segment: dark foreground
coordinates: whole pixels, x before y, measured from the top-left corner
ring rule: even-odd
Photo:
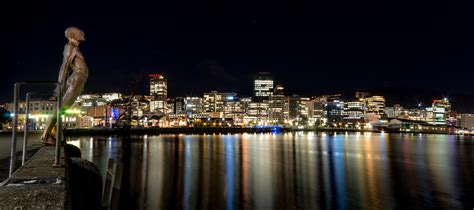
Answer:
[[[310,133],[288,133],[280,135],[263,134],[207,135],[174,135],[115,137],[72,137],[70,142],[81,148],[83,157],[96,163],[104,174],[108,157],[122,161],[126,168],[122,185],[121,209],[322,209],[473,209],[474,202],[474,140],[470,137],[443,135],[362,133]]]

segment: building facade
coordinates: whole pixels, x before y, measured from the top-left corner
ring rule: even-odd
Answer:
[[[448,99],[444,98],[445,99],[438,100],[434,100],[431,107],[427,107],[426,110],[426,115],[425,119],[428,123],[436,125],[443,125],[447,124],[447,120],[450,112],[451,110],[451,105]]]
[[[264,99],[268,100],[268,99],[273,93],[273,83],[274,85],[273,79],[269,72],[259,72],[256,76],[256,77],[254,81],[254,96],[257,97],[261,97]]]
[[[469,129],[474,130],[474,114],[459,114],[458,116],[458,120],[457,122],[460,127]]]
[[[159,74],[151,74],[150,76],[149,74],[150,80],[150,112],[159,113],[163,114],[167,112],[167,81],[165,77],[163,75]]]
[[[366,108],[366,104],[364,102],[360,101],[350,101],[344,103],[344,114],[343,119],[349,121],[364,121],[365,117]]]
[[[282,85],[276,85],[273,95],[270,98],[270,120],[271,120],[273,124],[284,124],[287,119],[288,121],[288,109],[287,111],[285,104],[286,106],[285,100],[284,89]]]

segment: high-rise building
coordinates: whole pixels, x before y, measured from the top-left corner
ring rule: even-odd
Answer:
[[[150,112],[165,114],[167,110],[167,81],[165,77],[163,75],[159,74],[151,74],[150,77]]]
[[[243,124],[242,123],[244,115],[244,110],[243,103],[235,96],[226,96],[224,100],[224,110],[223,114],[224,118],[229,118],[233,119],[235,125]]]
[[[269,72],[258,72],[258,73],[255,78],[254,83],[254,95],[256,98],[260,98],[268,100],[269,98],[273,93],[273,79]]]
[[[308,115],[309,110],[308,109],[307,102],[311,101],[309,100],[311,99],[307,97],[303,97],[296,95],[294,95],[289,97],[289,119],[292,120],[297,119],[301,119],[303,118],[307,120],[309,116]]]
[[[448,99],[446,98],[444,98],[440,100],[434,100],[432,106],[432,107],[443,108],[445,109],[446,113],[452,112],[451,111],[451,105]]]
[[[379,96],[375,95],[376,96],[371,96],[364,99],[362,100],[365,100],[367,108],[367,114],[371,116],[374,116],[379,119],[385,116],[385,99],[383,96]]]
[[[175,98],[168,97],[166,101],[166,113],[168,116],[174,114],[175,114]]]
[[[184,114],[186,110],[186,107],[184,98],[180,97],[176,97],[174,100],[174,114]]]
[[[344,102],[337,99],[328,99],[328,100],[324,106],[324,112],[328,123],[334,123],[342,121],[344,117]]]
[[[241,103],[244,113],[248,113],[249,111],[249,105],[252,101],[252,98],[250,97],[239,97],[239,102]]]
[[[314,122],[318,125],[320,125],[322,122],[323,117],[324,119],[324,104],[326,103],[326,99],[323,97],[312,97],[310,101],[307,102],[308,112],[309,119]]]
[[[431,124],[435,124],[444,125],[447,123],[446,121],[451,110],[451,105],[448,99],[446,98],[445,98],[441,100],[434,100],[431,107],[427,107],[426,110],[426,121]]]
[[[360,101],[350,101],[344,103],[344,115],[343,119],[351,121],[363,121],[365,117],[366,106],[364,102]]]
[[[247,115],[246,117],[248,122],[253,122],[254,124],[263,125],[267,125],[269,122],[269,115],[268,111],[269,109],[269,105],[268,101],[265,100],[261,102],[251,102],[248,104]]]
[[[185,107],[185,111],[188,116],[188,117],[192,117],[194,114],[198,114],[202,113],[203,107],[202,98],[200,97],[187,97],[184,99]]]
[[[238,98],[236,93],[221,93],[216,91],[212,91],[209,93],[203,93],[203,113],[207,113],[209,116],[217,118],[231,118],[235,124],[241,124],[243,120],[244,113],[244,105]]]
[[[282,124],[288,119],[288,113],[286,109],[285,108],[285,100],[284,89],[282,85],[276,85],[276,87],[273,94],[270,98],[270,116],[271,120],[273,123]]]
[[[214,112],[224,112],[224,105],[227,100],[232,100],[236,97],[237,93],[220,93],[216,91],[212,91],[209,93],[204,93],[203,96],[203,112],[211,113]]]

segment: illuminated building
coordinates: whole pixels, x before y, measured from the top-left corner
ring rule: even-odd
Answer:
[[[425,121],[426,115],[426,111],[423,109],[414,108],[412,109],[404,110],[403,109],[402,114],[399,115],[399,118],[403,118],[418,121]]]
[[[268,101],[264,101],[260,102],[250,102],[248,105],[247,114],[245,118],[246,118],[247,123],[251,124],[262,125],[267,125],[269,122],[269,115],[268,111],[269,109],[269,105]]]
[[[158,113],[165,114],[167,110],[167,81],[165,77],[163,75],[159,74],[151,74],[150,77],[150,112],[154,112]]]
[[[56,105],[56,101],[36,99],[31,99],[29,109],[29,114],[28,118],[30,119],[28,125],[31,130],[37,130],[44,129],[46,125],[48,118],[54,114],[56,114],[55,109]],[[77,127],[77,121],[81,116],[82,112],[78,109],[73,107],[68,110],[66,110],[63,116],[63,126],[66,128]],[[18,115],[20,129],[24,127],[26,106],[26,102],[23,101],[18,103]],[[8,111],[13,113],[13,103],[6,104],[6,108]]]
[[[394,110],[394,107],[385,107],[384,111],[386,116],[389,118],[393,118],[397,117]]]
[[[425,118],[428,123],[438,125],[444,125],[447,123],[446,121],[449,114],[451,110],[451,105],[448,99],[446,98],[445,98],[441,100],[434,100],[431,107],[427,107],[426,110],[426,118]]]
[[[167,115],[177,115],[184,114],[186,113],[186,109],[185,100],[183,97],[178,97],[174,98],[168,98],[167,101]]]
[[[402,116],[404,113],[404,109],[401,105],[400,107],[400,104],[395,104],[394,103],[393,108],[394,113],[393,113],[395,116],[396,117]]]
[[[448,99],[446,98],[444,98],[440,100],[434,100],[432,104],[432,107],[443,108],[445,109],[447,113],[451,112],[451,105]]]
[[[106,105],[100,105],[102,106],[98,106],[88,107],[86,110],[86,121],[82,122],[83,123],[82,127],[103,127],[109,124],[109,120],[112,114],[111,115],[111,110],[110,106]]]
[[[202,101],[203,101],[201,97],[187,97],[185,98],[184,99],[185,107],[185,111],[188,116],[189,117],[193,117],[193,115],[202,113],[203,108],[202,105],[203,105]]]
[[[321,97],[314,97],[309,101],[307,102],[308,112],[308,116],[310,121],[314,122],[316,125],[320,125],[322,123],[324,116],[324,104],[326,103],[326,99]]]
[[[446,126],[436,125],[430,124],[423,121],[419,121],[406,119],[401,119],[395,118],[397,119],[391,119],[387,125],[386,129],[390,131],[392,130],[395,131],[416,132],[430,132],[445,133],[447,132],[447,128]]]
[[[212,91],[209,93],[204,93],[203,96],[203,112],[207,113],[218,112],[223,112],[224,102],[224,97],[222,93],[218,93],[217,91]]]
[[[148,104],[144,102],[140,101],[135,101],[131,102],[132,114],[132,118],[133,116],[142,117],[144,115],[144,111],[148,106]]]
[[[216,91],[212,91],[209,93],[204,93],[203,98],[203,112],[209,114],[213,118],[224,118],[233,119],[237,124],[241,122],[243,118],[244,112],[244,104],[240,102],[238,98],[236,93],[220,93]]]
[[[122,94],[120,93],[104,93],[104,95],[103,93],[101,97],[102,97],[105,101],[110,102],[114,100],[118,100],[122,99]]]
[[[473,130],[474,128],[474,114],[459,114],[458,116],[458,120],[457,122],[460,127],[469,129]]]
[[[285,104],[285,99],[284,90],[283,86],[279,85],[276,85],[276,87],[272,96],[270,96],[270,107],[271,121],[274,123],[280,124],[284,124],[286,122],[284,121],[288,119],[288,111],[284,108],[286,108]]]
[[[372,118],[379,119],[385,116],[385,98],[382,96],[371,96],[364,99],[363,99],[365,102],[367,107],[367,111],[366,115],[367,118],[372,119]]]
[[[364,92],[358,91],[354,93],[356,94],[355,95],[356,99],[362,100],[370,96],[371,95],[367,92]]]
[[[385,107],[384,111],[386,116],[389,118],[407,118],[407,114],[403,107],[398,104],[394,104],[393,107]]]
[[[252,101],[252,98],[250,97],[240,97],[239,100],[240,104],[241,103],[243,110],[244,113],[248,113],[249,111],[249,105]]]
[[[214,112],[224,112],[224,103],[228,100],[232,100],[236,97],[237,93],[220,93],[216,91],[212,91],[209,93],[204,93],[203,96],[203,112],[211,113]]]
[[[186,106],[184,98],[180,97],[176,97],[174,100],[173,113],[176,114],[182,114],[186,113]]]
[[[232,96],[228,96],[225,100],[223,117],[227,119],[233,119],[234,124],[237,125],[242,123],[244,115],[244,109],[243,104],[239,101],[237,97]]]
[[[329,99],[324,106],[324,110],[325,116],[329,124],[330,123],[334,123],[342,121],[344,117],[344,102],[337,99]]]
[[[86,108],[89,107],[106,105],[106,104],[111,101],[108,101],[105,99],[99,94],[83,94],[78,97],[75,102],[76,105]]]
[[[344,114],[343,119],[351,121],[364,121],[365,116],[366,106],[364,102],[360,101],[350,101],[344,103]]]
[[[298,119],[296,120],[303,119],[308,120],[308,108],[307,104],[310,100],[311,99],[307,97],[303,97],[296,95],[294,95],[289,97],[289,120],[291,120]]]
[[[269,72],[258,72],[254,81],[254,96],[261,99],[262,100],[268,100],[269,98],[273,93],[273,80]]]

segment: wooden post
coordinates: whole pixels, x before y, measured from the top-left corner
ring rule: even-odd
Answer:
[[[111,187],[113,176],[113,167],[114,163],[113,159],[110,158],[108,161],[108,167],[106,173],[105,185],[104,186],[102,198],[102,209],[104,210],[108,209],[109,204],[109,200]]]
[[[115,171],[113,182],[112,188],[112,192],[110,200],[110,209],[113,210],[117,210],[119,205],[120,191],[121,187],[122,175],[123,165],[120,163],[116,163],[114,167]]]
[[[105,210],[114,210],[118,209],[119,202],[120,192],[122,177],[123,165],[120,163],[115,163],[115,162],[111,157],[108,161],[108,168],[106,174],[106,178],[105,183],[102,200],[102,209]]]

